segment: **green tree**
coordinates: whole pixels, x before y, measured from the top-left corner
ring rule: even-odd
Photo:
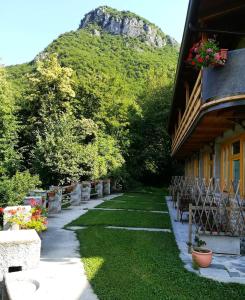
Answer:
[[[84,120],[78,121],[72,115],[62,114],[62,115],[50,120],[46,120],[44,132],[38,133],[36,146],[34,147],[33,154],[33,159],[34,169],[40,174],[42,181],[46,184],[62,184],[73,181],[79,180],[82,176],[90,174],[90,154],[89,152],[91,149],[90,145],[95,137],[95,130],[92,125],[87,127],[83,126],[85,122]]]
[[[168,179],[171,174],[171,160],[170,153],[171,145],[170,138],[167,131],[168,116],[172,94],[172,84],[171,79],[167,78],[164,74],[159,75],[158,73],[151,72],[149,75],[149,79],[147,92],[138,100],[141,108],[141,114],[133,115],[130,130],[132,141],[127,162],[128,168],[133,175],[138,179],[148,181],[148,183],[161,183],[161,180]]]
[[[7,79],[5,69],[2,67],[0,67],[0,103],[1,101],[0,110],[0,176],[13,175],[19,166],[20,160],[20,156],[17,149],[18,139],[18,132],[19,126],[16,117],[16,107],[14,102],[14,98],[12,92],[11,86]]]

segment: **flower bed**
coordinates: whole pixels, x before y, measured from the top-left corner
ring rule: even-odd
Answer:
[[[11,229],[15,229],[17,225],[20,229],[35,229],[38,233],[47,229],[47,212],[45,208],[37,203],[34,198],[30,200],[30,204],[29,208],[30,208],[31,205],[31,209],[28,209],[27,210],[28,206],[20,206],[11,208],[11,207],[5,209],[1,208],[0,209],[0,213],[5,215],[4,216],[4,223],[9,225],[8,227]]]

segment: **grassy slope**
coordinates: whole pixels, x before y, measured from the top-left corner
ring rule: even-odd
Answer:
[[[199,277],[193,273],[188,272],[184,267],[182,262],[179,257],[179,251],[172,233],[146,232],[140,232],[120,230],[105,229],[99,226],[91,226],[87,229],[83,230],[77,232],[80,243],[80,249],[86,272],[95,292],[101,300],[118,299],[118,300],[159,299],[194,300],[199,299],[204,300],[209,299],[213,300],[244,299],[245,291],[245,286],[237,284],[225,284]],[[139,194],[137,195],[145,201],[140,201],[143,208],[146,201],[153,202],[161,202],[163,195],[155,190],[150,193],[146,197],[146,193]],[[130,212],[125,211],[125,224],[128,220],[131,222]],[[126,194],[124,199],[127,203],[133,199],[130,194]],[[100,222],[98,220],[90,219],[91,224]],[[140,213],[143,220],[143,213]],[[109,226],[110,218],[107,223]],[[116,214],[119,212],[112,212]]]

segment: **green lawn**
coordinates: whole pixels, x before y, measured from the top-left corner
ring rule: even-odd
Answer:
[[[115,208],[125,209],[148,210],[158,210],[160,211],[167,210],[167,206],[165,202],[164,195],[164,190],[162,189],[146,189],[145,191],[140,193],[141,192],[128,193],[122,196],[121,196],[109,201],[107,201],[98,206],[100,208]]]
[[[108,225],[118,226],[135,227],[141,227],[162,228],[170,228],[170,220],[168,214],[161,214],[148,212],[128,211],[107,211],[91,210],[77,219],[71,222],[68,226],[85,226]]]
[[[90,211],[72,223],[72,225],[92,225],[86,229],[77,231],[77,235],[80,242],[80,250],[86,273],[92,285],[95,292],[100,300],[200,300],[236,300],[245,299],[245,286],[237,284],[224,284],[200,277],[193,273],[187,271],[184,267],[179,255],[179,251],[172,233],[135,231],[108,229],[95,225],[107,225],[153,227],[169,227],[169,215],[155,214],[147,212],[115,211]],[[133,199],[132,195],[137,196],[135,203],[141,202],[142,207],[148,207],[150,202],[161,203],[163,195],[162,191],[158,190],[153,190],[146,189],[143,194],[137,193],[137,195],[131,193],[123,196],[126,203]],[[122,197],[118,198],[114,202],[122,200]]]
[[[234,284],[224,284],[220,283],[200,277],[184,269],[183,264],[179,257],[179,252],[172,234],[168,233],[154,232],[139,232],[123,230],[105,229],[97,227],[91,227],[87,229],[78,231],[78,237],[81,242],[80,247],[81,254],[87,276],[100,300],[136,300],[140,299],[145,300],[161,300],[165,299],[186,300],[226,300],[245,299],[245,286]]]
[[[98,206],[100,208],[113,208],[128,209],[145,210],[166,211],[167,209],[166,204],[163,202],[146,201],[133,198],[134,197],[130,198],[122,196],[123,197],[117,197],[121,199],[107,201],[103,203]],[[126,202],[121,202],[121,201],[125,201]]]

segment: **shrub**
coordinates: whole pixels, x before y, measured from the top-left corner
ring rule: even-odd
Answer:
[[[31,175],[29,171],[26,171],[22,172],[17,172],[14,176],[10,178],[6,177],[1,178],[0,183],[0,201],[4,206],[9,205],[18,205],[23,203],[23,199],[30,190],[35,189],[38,185],[42,184],[41,183],[38,176],[36,175]]]

